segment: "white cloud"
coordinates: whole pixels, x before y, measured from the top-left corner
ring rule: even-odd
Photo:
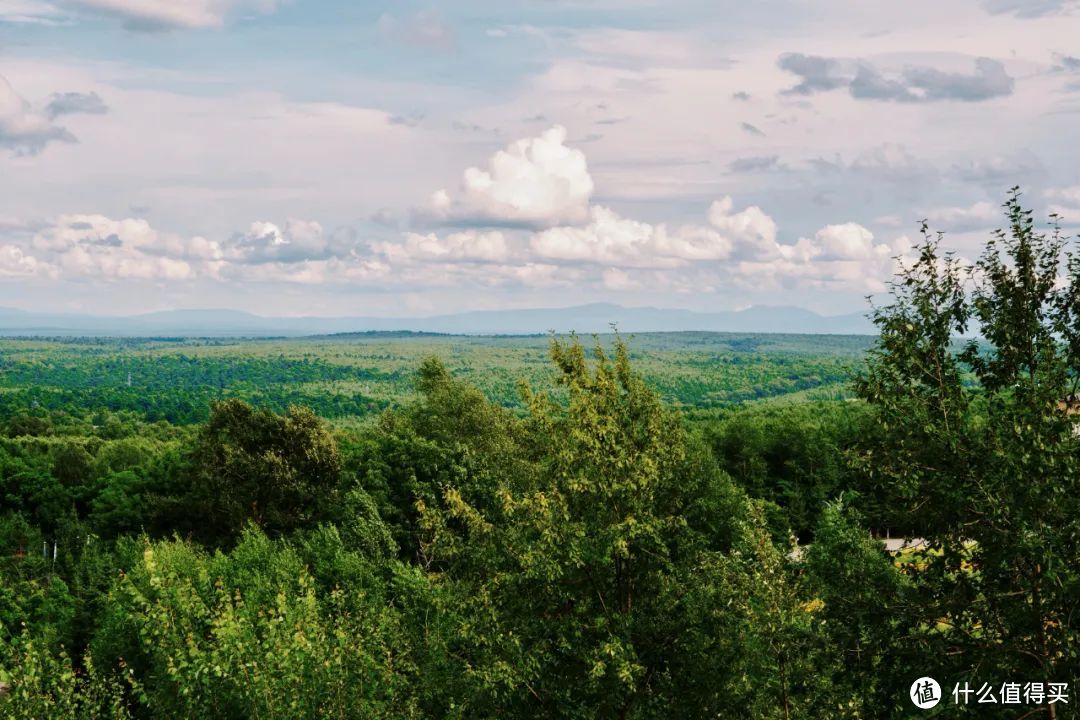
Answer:
[[[192,268],[186,261],[163,257],[157,257],[130,251],[124,248],[109,248],[93,249],[80,245],[71,249],[60,257],[59,265],[68,276],[79,275],[98,280],[124,280],[128,279],[149,280],[190,280],[194,275]]]
[[[54,274],[56,270],[48,265],[39,261],[34,257],[26,254],[20,247],[13,245],[0,245],[0,276],[6,277],[35,275],[39,273]]]
[[[223,243],[197,236],[187,237],[159,231],[142,218],[114,219],[99,214],[66,214],[35,233],[26,245],[0,245],[0,275],[35,275],[104,281],[139,280],[163,283],[202,280],[225,285],[251,283],[349,287],[355,289],[399,290],[410,287],[426,288],[472,286],[495,287],[551,287],[581,275],[550,263],[537,262],[527,257],[511,257],[510,247],[502,232],[466,230],[445,235],[406,233],[401,240],[358,244],[350,232],[325,233],[317,221],[291,219],[282,226],[266,221],[252,222],[245,233],[236,233]]]
[[[769,261],[746,261],[739,263],[736,273],[743,283],[756,284],[766,283],[776,286],[791,286],[843,288],[872,292],[883,292],[886,288],[885,282],[893,275],[897,261],[893,258],[906,256],[911,246],[905,235],[890,243],[875,243],[873,234],[856,222],[824,226],[811,238],[802,237],[793,245],[778,245],[779,257]]]
[[[729,257],[732,247],[731,242],[715,231],[705,227],[685,226],[671,233],[664,225],[654,225],[622,217],[610,209],[595,205],[591,210],[591,222],[583,227],[565,226],[550,228],[536,234],[531,238],[530,247],[539,256],[552,259],[608,264],[625,267],[677,267],[693,261],[720,260]]]
[[[289,219],[283,228],[272,222],[260,221],[253,222],[245,232],[234,234],[224,245],[223,257],[234,262],[254,264],[272,262],[294,263],[311,260],[319,260],[346,255],[352,251],[355,244],[347,234],[326,234],[320,222],[297,219]]]
[[[555,262],[606,265],[599,278],[605,288],[615,290],[648,287],[683,292],[695,287],[706,293],[720,286],[827,286],[878,292],[893,270],[893,256],[907,251],[906,238],[892,244],[876,243],[872,232],[856,222],[825,225],[810,238],[803,237],[791,245],[778,240],[778,227],[773,218],[756,205],[736,210],[734,200],[728,195],[713,202],[708,211],[709,225],[684,225],[670,231],[665,224],[652,224],[626,218],[603,206],[591,207],[591,222],[583,226],[561,226],[534,233],[529,246],[535,255]]]
[[[819,257],[824,260],[836,261],[865,260],[871,257],[880,249],[887,249],[886,246],[874,246],[873,241],[873,234],[866,228],[856,223],[843,223],[845,224],[827,225],[815,234],[815,246],[820,249]]]
[[[738,212],[732,212],[735,203],[729,195],[713,202],[709,209],[708,216],[710,224],[720,232],[734,241],[740,255],[761,256],[769,257],[775,255],[775,250],[778,230],[776,222],[757,206],[750,206]]]
[[[653,262],[649,251],[657,230],[649,224],[622,218],[608,208],[596,207],[592,209],[592,222],[584,227],[564,226],[547,229],[533,236],[530,241],[530,248],[539,256],[552,259],[635,265],[641,262],[649,263]]]
[[[587,220],[589,200],[595,187],[588,170],[585,156],[581,151],[565,145],[567,134],[563,126],[555,126],[536,137],[519,140],[491,156],[487,170],[470,166],[464,173],[461,194],[456,198],[447,190],[439,190],[432,197],[432,212],[440,218],[481,223],[549,227],[560,224],[575,224]]]
[[[890,244],[875,242],[872,231],[854,222],[825,225],[810,238],[803,237],[791,245],[779,241],[777,223],[759,207],[752,206],[736,211],[732,198],[726,196],[712,203],[708,211],[709,225],[684,225],[670,232],[664,224],[656,225],[625,218],[601,206],[592,207],[592,222],[582,227],[566,226],[552,228],[533,234],[529,247],[537,256],[566,263],[585,263],[608,266],[599,275],[603,287],[614,290],[649,287],[681,292],[696,287],[703,293],[724,285],[760,288],[766,286],[826,286],[876,292],[882,290],[893,269],[893,256],[908,251],[906,238]]]
[[[214,256],[218,251],[215,245],[202,238],[186,240],[176,236],[159,233],[143,219],[114,220],[102,215],[66,215],[60,217],[54,224],[36,233],[30,243],[34,250],[50,256],[53,262],[69,276],[80,276],[103,280],[138,279],[184,280],[194,277],[195,272],[188,259]]]
[[[34,109],[29,103],[16,93],[13,87],[4,77],[0,75],[0,147],[10,148],[17,154],[35,155],[51,142],[76,142],[76,137],[64,128],[53,124],[45,113]]]
[[[89,245],[103,247],[125,247],[142,250],[178,252],[182,245],[180,239],[159,234],[145,219],[129,218],[116,221],[100,214],[74,214],[61,216],[55,223],[35,234],[31,244],[37,251],[64,252],[80,245]]]

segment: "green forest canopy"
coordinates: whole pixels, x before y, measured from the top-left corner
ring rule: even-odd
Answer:
[[[578,338],[404,338],[289,341],[4,341],[0,374],[0,713],[6,717],[409,718],[908,718],[912,680],[933,675],[948,694],[954,684],[1075,683],[1079,680],[1080,525],[1075,398],[1080,366],[1080,264],[1059,232],[1040,233],[1015,196],[1007,204],[1009,229],[989,241],[973,275],[929,234],[896,281],[892,302],[875,310],[878,339],[697,334],[599,338],[588,351]],[[1077,697],[1068,702],[992,707],[998,717],[1076,717]],[[891,557],[870,532],[919,535],[928,546]],[[977,327],[984,343],[957,342]],[[948,696],[939,710],[966,714]]]

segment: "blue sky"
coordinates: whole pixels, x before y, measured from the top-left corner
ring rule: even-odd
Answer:
[[[794,304],[833,314],[861,309],[866,295],[880,293],[925,217],[962,253],[970,256],[997,224],[1006,188],[1019,183],[1033,209],[1080,223],[1080,7],[1074,0],[844,1],[685,2],[642,0],[523,0],[503,2],[342,2],[270,0],[0,0],[0,306],[118,314],[174,308],[226,307],[268,314],[417,315],[459,310],[566,305],[596,301],[720,311],[756,304]]]

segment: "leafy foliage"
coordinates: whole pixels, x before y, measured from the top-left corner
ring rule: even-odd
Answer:
[[[310,409],[292,406],[283,416],[264,409],[256,409],[241,401],[233,400],[212,405],[211,418],[196,437],[189,460],[192,509],[200,513],[196,533],[211,540],[226,539],[239,530],[248,518],[271,534],[282,533],[324,517],[338,487],[341,464],[333,439]]]
[[[865,468],[904,523],[929,540],[931,550],[911,577],[915,584],[905,632],[927,660],[927,667],[946,675],[992,682],[1015,678],[1076,683],[1080,675],[1076,613],[1080,595],[1080,505],[1080,454],[1072,412],[1080,368],[1076,361],[1078,265],[1057,228],[1040,234],[1014,191],[1007,204],[1010,228],[995,235],[970,273],[953,257],[941,254],[938,239],[927,237],[917,261],[898,280],[895,303],[876,312],[882,338],[857,386],[883,431],[880,444],[863,449]],[[958,353],[951,339],[973,325],[985,342],[971,341]]]
[[[974,267],[942,251],[942,237],[928,234],[893,286],[893,303],[875,310],[880,338],[796,338],[693,333],[598,337],[590,354],[577,338],[344,337],[291,341],[3,341],[0,371],[0,716],[79,718],[751,718],[758,720],[909,718],[911,680],[928,674],[951,683],[1080,682],[1077,623],[1080,582],[1079,508],[1080,260],[1057,228],[1041,234],[1015,193],[1006,205],[1010,228],[991,239]],[[1071,703],[994,708],[996,717],[1075,717]],[[928,544],[890,554],[870,531],[916,534]],[[940,716],[981,714],[945,701]],[[858,371],[852,393],[840,383],[850,368]]]

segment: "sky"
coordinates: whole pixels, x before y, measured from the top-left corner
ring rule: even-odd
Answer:
[[[185,308],[228,308],[266,315],[415,316],[471,310],[565,306],[595,302],[721,311],[756,305],[794,305],[830,315],[858,311],[881,292],[927,221],[965,258],[1002,222],[1001,204],[1014,184],[1040,218],[1056,211],[1069,230],[1080,229],[1080,1],[1076,0],[512,0],[431,0],[0,0],[0,306],[41,311],[128,314]]]

